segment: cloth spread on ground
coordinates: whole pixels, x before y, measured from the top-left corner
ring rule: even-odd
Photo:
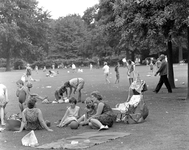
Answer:
[[[96,131],[98,132],[87,132],[80,134],[76,135],[78,136],[73,136],[68,138],[64,138],[59,140],[58,141],[47,144],[42,145],[37,147],[37,148],[48,149],[56,149],[60,148],[67,149],[81,149],[88,148],[95,145],[107,142],[114,139],[130,135],[130,133],[118,132],[112,132],[106,131],[100,132]]]

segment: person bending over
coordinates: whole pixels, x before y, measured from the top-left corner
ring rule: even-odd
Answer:
[[[73,92],[74,95],[77,91],[78,93],[78,102],[81,102],[81,91],[84,87],[85,82],[83,78],[74,78],[64,83],[64,85],[62,89],[66,92],[68,90],[64,90],[68,88],[69,88],[69,91],[68,98],[70,98]],[[83,100],[82,102],[84,102]]]

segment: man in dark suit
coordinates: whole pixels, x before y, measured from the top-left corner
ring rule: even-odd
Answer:
[[[161,62],[161,65],[157,72],[155,73],[155,77],[159,72],[160,78],[159,83],[157,85],[154,91],[152,92],[158,93],[161,88],[163,84],[164,83],[168,90],[168,93],[172,93],[172,91],[169,81],[167,77],[167,67],[168,69],[167,62],[165,60],[165,55],[161,54],[159,58]]]

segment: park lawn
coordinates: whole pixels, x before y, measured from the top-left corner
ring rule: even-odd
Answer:
[[[145,66],[136,66],[136,70],[140,75],[143,80],[145,80],[148,86],[148,90],[144,95],[145,99],[150,111],[150,114],[145,123],[139,124],[132,124],[128,125],[123,123],[117,123],[111,128],[108,130],[113,131],[129,132],[132,135],[106,143],[91,147],[90,150],[100,149],[121,149],[125,150],[127,149],[136,150],[173,149],[184,149],[189,148],[188,127],[189,120],[188,122],[189,102],[181,100],[186,96],[187,69],[187,65],[174,65],[174,71],[176,80],[175,84],[177,88],[173,90],[173,94],[168,94],[167,89],[163,86],[159,93],[155,94],[152,92],[156,85],[160,77],[148,76],[149,71],[149,67]],[[120,84],[114,84],[115,80],[115,73],[114,68],[111,68],[110,80],[111,84],[106,84],[103,74],[102,69],[96,69],[90,70],[87,68],[83,68],[84,72],[82,73],[74,73],[69,69],[59,69],[59,74],[55,77],[46,77],[46,73],[41,70],[37,72],[33,71],[32,76],[35,79],[41,80],[33,83],[32,93],[36,93],[42,96],[47,96],[50,101],[54,101],[54,91],[66,81],[75,77],[82,77],[85,81],[85,86],[82,92],[82,99],[84,100],[92,91],[97,90],[102,94],[105,101],[113,107],[118,103],[126,101],[129,85],[128,80],[126,75],[127,69],[120,66]],[[94,130],[85,127],[81,127],[77,130],[72,130],[68,127],[62,128],[57,128],[54,122],[60,119],[64,114],[66,109],[69,104],[43,104],[39,101],[37,105],[42,111],[44,118],[51,121],[51,128],[55,131],[51,132],[48,132],[44,130],[35,132],[40,145],[54,141],[63,138]],[[6,108],[7,116],[13,113],[19,113],[18,101],[15,94],[17,88],[16,81],[21,77],[25,70],[20,71],[0,72],[0,81],[7,86],[10,101]],[[3,150],[15,149],[24,150],[29,150],[34,148],[25,147],[21,145],[21,138],[29,131],[24,131],[21,133],[14,133],[11,131],[3,131],[0,135],[0,149]],[[83,109],[85,105],[81,103],[77,104]],[[51,86],[51,88],[47,88],[47,86]],[[70,73],[66,72],[70,70]]]

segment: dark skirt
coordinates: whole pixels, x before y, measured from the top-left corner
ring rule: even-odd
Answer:
[[[114,112],[107,112],[103,114],[102,114],[99,116],[95,117],[95,119],[98,119],[103,125],[107,125],[108,127],[112,127],[116,117],[113,113]]]

